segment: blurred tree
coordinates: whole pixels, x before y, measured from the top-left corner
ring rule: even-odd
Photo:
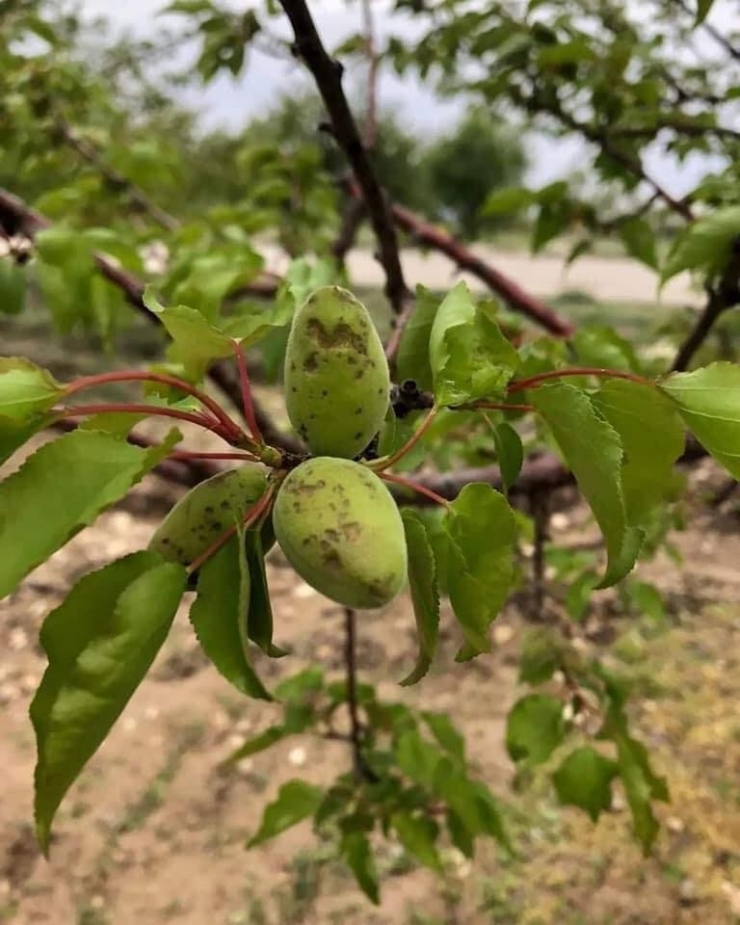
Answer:
[[[451,219],[461,234],[468,238],[473,238],[500,223],[501,219],[483,218],[480,213],[487,198],[493,191],[509,186],[519,185],[527,163],[519,135],[504,125],[485,106],[475,106],[470,108],[453,133],[442,137],[430,147],[425,159],[426,173],[437,206],[434,212],[437,217]]]

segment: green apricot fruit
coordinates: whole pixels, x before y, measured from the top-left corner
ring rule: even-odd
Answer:
[[[266,491],[268,470],[260,464],[247,462],[243,466],[216,474],[193,488],[171,509],[152,537],[149,548],[157,552],[166,560],[188,566],[225,530],[243,517],[248,510]],[[266,551],[274,542],[274,535],[269,518],[262,527],[262,546]]]
[[[406,585],[407,555],[403,523],[393,497],[375,473],[362,464],[345,459],[317,457],[306,461],[290,472],[278,491],[273,511],[274,530],[280,547],[295,571],[310,585],[330,599],[347,607],[370,609],[388,604]]]
[[[331,456],[352,459],[365,449],[382,425],[390,400],[390,376],[381,341],[366,308],[347,290],[334,286],[322,288],[313,293],[295,315],[287,344],[284,377],[287,412],[292,424],[315,456]]]

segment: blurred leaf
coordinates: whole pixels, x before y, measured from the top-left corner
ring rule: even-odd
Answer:
[[[429,348],[431,332],[441,299],[424,286],[417,286],[415,308],[402,334],[397,355],[396,365],[398,381],[411,380],[415,381],[421,389],[430,390],[434,387]]]
[[[619,233],[629,255],[645,264],[652,269],[658,271],[658,259],[656,247],[656,236],[648,221],[643,218],[634,218],[619,225]]]
[[[578,329],[570,341],[579,363],[585,366],[639,372],[640,364],[633,346],[610,327],[599,325],[588,325]]]
[[[265,808],[260,828],[252,839],[248,840],[247,847],[252,848],[271,839],[313,815],[322,801],[323,793],[321,789],[301,780],[292,780],[281,786],[276,799]]]
[[[285,656],[286,652],[273,644],[272,640],[273,630],[273,615],[265,567],[264,555],[260,530],[247,530],[244,537],[246,564],[249,574],[249,585],[250,589],[247,624],[249,637],[264,653],[273,658]]]
[[[9,357],[0,357],[0,416],[18,423],[26,422],[36,415],[51,408],[63,394],[64,387],[54,379],[48,371],[23,358]]]
[[[353,873],[358,884],[367,897],[376,905],[380,905],[380,900],[377,873],[371,847],[368,839],[362,831],[349,831],[343,833],[340,844],[340,855]]]
[[[27,280],[25,271],[12,260],[0,257],[0,315],[18,315],[23,309],[25,302]]]
[[[563,740],[565,732],[565,724],[563,716],[563,705],[561,701],[553,697],[541,694],[532,694],[522,698],[514,705],[507,718],[506,744],[508,753],[515,762],[526,759],[535,765],[546,761]]]
[[[391,824],[397,835],[400,842],[407,852],[423,864],[436,872],[441,873],[442,865],[435,843],[438,836],[438,827],[433,820],[427,817],[414,815],[408,812],[397,812],[392,815]]]
[[[711,212],[708,216],[697,219],[688,225],[676,239],[667,256],[660,279],[663,284],[683,271],[704,271],[710,277],[715,277],[723,271],[733,252],[733,248],[740,237],[740,206],[731,206]]]
[[[493,435],[497,458],[501,475],[503,491],[507,493],[518,478],[522,467],[524,456],[522,441],[516,429],[505,420],[493,427]]]
[[[422,712],[422,717],[440,746],[460,762],[465,762],[465,742],[464,738],[453,725],[448,714],[427,712]]]
[[[569,754],[552,776],[559,801],[565,805],[572,805],[584,810],[595,823],[602,812],[610,810],[612,799],[612,782],[619,772],[617,763],[605,758],[591,747],[582,747]]]
[[[714,0],[697,0],[697,12],[695,22],[696,27],[705,21],[711,10],[714,4]]]

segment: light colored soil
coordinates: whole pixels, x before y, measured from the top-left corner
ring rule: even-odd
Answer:
[[[516,652],[524,621],[512,605],[496,625],[496,652],[466,665],[454,664],[455,641],[446,629],[434,672],[410,692],[396,686],[414,659],[412,620],[407,599],[361,619],[360,662],[363,678],[378,682],[381,696],[454,713],[479,773],[508,804],[507,818],[521,858],[502,860],[493,846],[483,845],[472,865],[448,853],[448,876],[442,881],[417,868],[398,850],[381,850],[383,905],[378,911],[363,899],[343,869],[324,860],[306,824],[249,853],[243,843],[256,830],[263,807],[284,781],[297,775],[321,784],[333,778],[350,761],[343,745],[304,735],[247,760],[228,775],[217,766],[243,739],[278,719],[278,707],[242,699],[203,661],[183,610],[151,673],[60,808],[49,863],[38,856],[31,831],[33,736],[26,710],[44,667],[36,640],[42,619],[79,575],[147,542],[155,521],[112,510],[31,576],[15,595],[0,605],[0,923],[32,925],[265,925],[343,923],[406,925],[729,925],[740,922],[740,725],[737,638],[740,627],[740,539],[736,512],[718,516],[696,513],[691,529],[676,538],[687,557],[682,569],[662,557],[644,569],[673,603],[671,624],[662,632],[646,631],[644,622],[606,618],[608,597],[603,595],[585,629],[601,623],[617,641],[611,658],[639,684],[635,723],[673,789],[673,803],[658,810],[665,825],[653,858],[643,859],[632,839],[622,798],[595,828],[581,813],[556,807],[543,780],[517,796],[510,789],[513,771],[502,744],[506,711],[516,695]],[[276,553],[268,566],[279,642],[292,650],[287,659],[258,666],[269,684],[311,662],[339,671],[342,635],[340,610],[297,580]],[[583,542],[585,513],[580,507],[568,512],[561,536]]]

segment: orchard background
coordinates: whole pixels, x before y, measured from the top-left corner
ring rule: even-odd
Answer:
[[[0,814],[0,921],[95,924],[139,922],[306,923],[730,923],[740,921],[740,739],[737,713],[739,368],[736,307],[740,302],[740,17],[734,2],[537,0],[485,4],[460,0],[230,3],[189,0],[146,7],[132,32],[92,19],[88,3],[8,0],[0,6],[0,471],[0,761],[5,772]],[[39,770],[33,831],[35,740],[28,710],[46,667],[73,638],[90,648],[110,618],[103,593],[86,631],[66,595],[86,576],[146,546],[165,512],[190,488],[228,464],[218,433],[192,429],[196,388],[290,460],[305,451],[290,429],[279,384],[291,316],[313,290],[332,283],[346,286],[365,302],[385,342],[395,387],[379,453],[419,440],[395,469],[395,490],[410,526],[411,589],[382,610],[355,613],[327,600],[295,575],[277,546],[266,555],[267,589],[259,604],[260,649],[271,613],[279,660],[257,649],[230,687],[218,651],[205,653],[188,622],[189,591],[165,641],[131,700],[97,673],[98,691],[124,713],[102,722],[93,753],[62,756],[73,782],[52,822]],[[90,445],[129,461],[128,484],[98,490],[95,452],[40,468],[53,438],[59,447]],[[435,356],[433,328],[446,313],[468,338],[464,355]],[[40,370],[89,393],[89,424],[58,409],[68,392]],[[90,510],[60,527],[57,500],[87,493]],[[251,385],[250,406],[225,331],[244,344]],[[244,696],[252,669],[276,702]],[[186,443],[160,449],[174,411]],[[483,514],[506,496],[513,513],[492,525]],[[636,531],[643,541],[635,571],[623,556]],[[506,600],[490,629],[476,621],[500,597]],[[260,111],[228,102],[252,94],[267,101]],[[493,570],[478,552],[508,544]],[[55,608],[62,636],[40,627]],[[607,551],[614,586],[600,589]],[[693,436],[676,441],[678,414]],[[267,96],[260,74],[280,75]]]

